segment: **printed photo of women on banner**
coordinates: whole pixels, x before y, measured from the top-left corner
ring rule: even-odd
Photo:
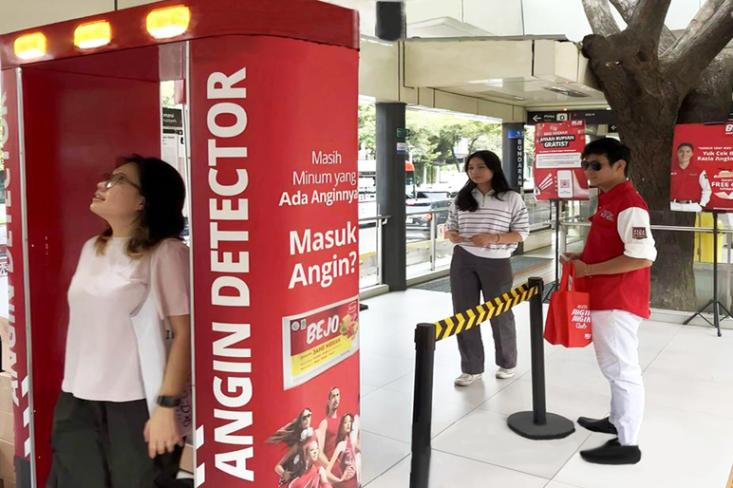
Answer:
[[[361,455],[359,430],[359,416],[342,408],[342,393],[339,387],[333,386],[327,393],[323,417],[314,429],[313,420],[314,410],[309,407],[304,407],[297,416],[272,435],[266,442],[280,446],[284,453],[274,469],[279,481],[274,486],[292,488],[359,488],[361,484]]]

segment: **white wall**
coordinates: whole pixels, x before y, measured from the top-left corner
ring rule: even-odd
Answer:
[[[114,0],[2,0],[0,4],[0,34],[58,22],[114,10]]]

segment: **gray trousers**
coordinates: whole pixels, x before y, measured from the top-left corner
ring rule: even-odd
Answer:
[[[475,256],[459,246],[455,246],[450,269],[450,279],[454,313],[462,312],[477,305],[511,290],[513,282],[513,276],[510,259],[492,259]],[[515,368],[517,359],[516,330],[514,316],[511,310],[490,321],[495,345],[495,361],[498,366],[505,368]],[[484,349],[480,331],[487,325],[481,325],[456,335],[461,356],[461,368],[463,373],[478,374],[484,372]],[[483,301],[479,300],[483,292]]]

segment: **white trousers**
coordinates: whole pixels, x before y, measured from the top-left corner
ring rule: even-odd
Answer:
[[[638,329],[642,319],[631,313],[619,310],[595,311],[591,313],[592,323],[593,342],[598,363],[603,374],[610,383],[611,397],[610,421],[617,428],[620,445],[638,445],[638,438],[644,412],[644,389],[638,353]]]

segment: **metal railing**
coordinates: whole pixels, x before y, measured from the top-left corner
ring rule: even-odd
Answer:
[[[410,275],[409,271],[411,267],[418,270],[418,277],[420,269],[424,264],[428,264],[428,269],[424,270],[424,274],[435,272],[438,268],[439,252],[439,242],[449,242],[439,235],[438,226],[439,215],[447,215],[449,210],[446,208],[407,213],[406,219],[429,215],[430,217],[426,229],[411,222],[406,224],[407,252],[406,260],[408,271],[408,276]],[[429,241],[428,247],[429,251],[427,261],[421,259],[421,254],[419,251],[419,243]],[[447,247],[453,248],[448,243]],[[443,222],[448,222],[446,218]],[[411,250],[413,254],[411,257]]]
[[[363,229],[365,232],[372,227],[367,224],[374,224],[374,245],[373,257],[375,266],[376,282],[366,281],[362,287],[361,272],[362,267],[360,265],[360,289],[368,288],[374,286],[378,286],[382,284],[383,267],[382,264],[382,228],[391,217],[388,215],[375,215],[377,216],[362,218],[358,219],[360,236],[360,248],[362,241],[361,234]],[[368,251],[362,254],[362,249],[359,250],[360,259],[364,256],[372,257],[372,252]],[[367,276],[371,276],[370,272]],[[370,268],[366,267],[367,271]]]
[[[651,231],[709,234],[717,235],[722,238],[726,248],[725,259],[719,261],[718,248],[719,244],[714,241],[713,250],[715,255],[714,262],[701,259],[698,261],[708,265],[713,264],[712,289],[713,300],[717,300],[719,283],[717,267],[721,264],[726,264],[722,282],[722,291],[728,309],[733,305],[733,295],[732,291],[733,285],[733,255],[733,227],[720,227],[716,225],[711,227],[678,226],[672,225],[654,224],[650,226]],[[585,229],[590,228],[591,223],[586,220],[562,220],[560,224],[560,232],[559,247],[556,251],[556,255],[566,252],[568,247],[568,230],[572,228],[580,228]],[[702,277],[709,278],[706,274],[710,272],[707,268],[693,268],[696,276],[696,281]],[[696,294],[706,289],[704,283],[701,288],[696,289]],[[701,247],[705,244],[699,243]]]

